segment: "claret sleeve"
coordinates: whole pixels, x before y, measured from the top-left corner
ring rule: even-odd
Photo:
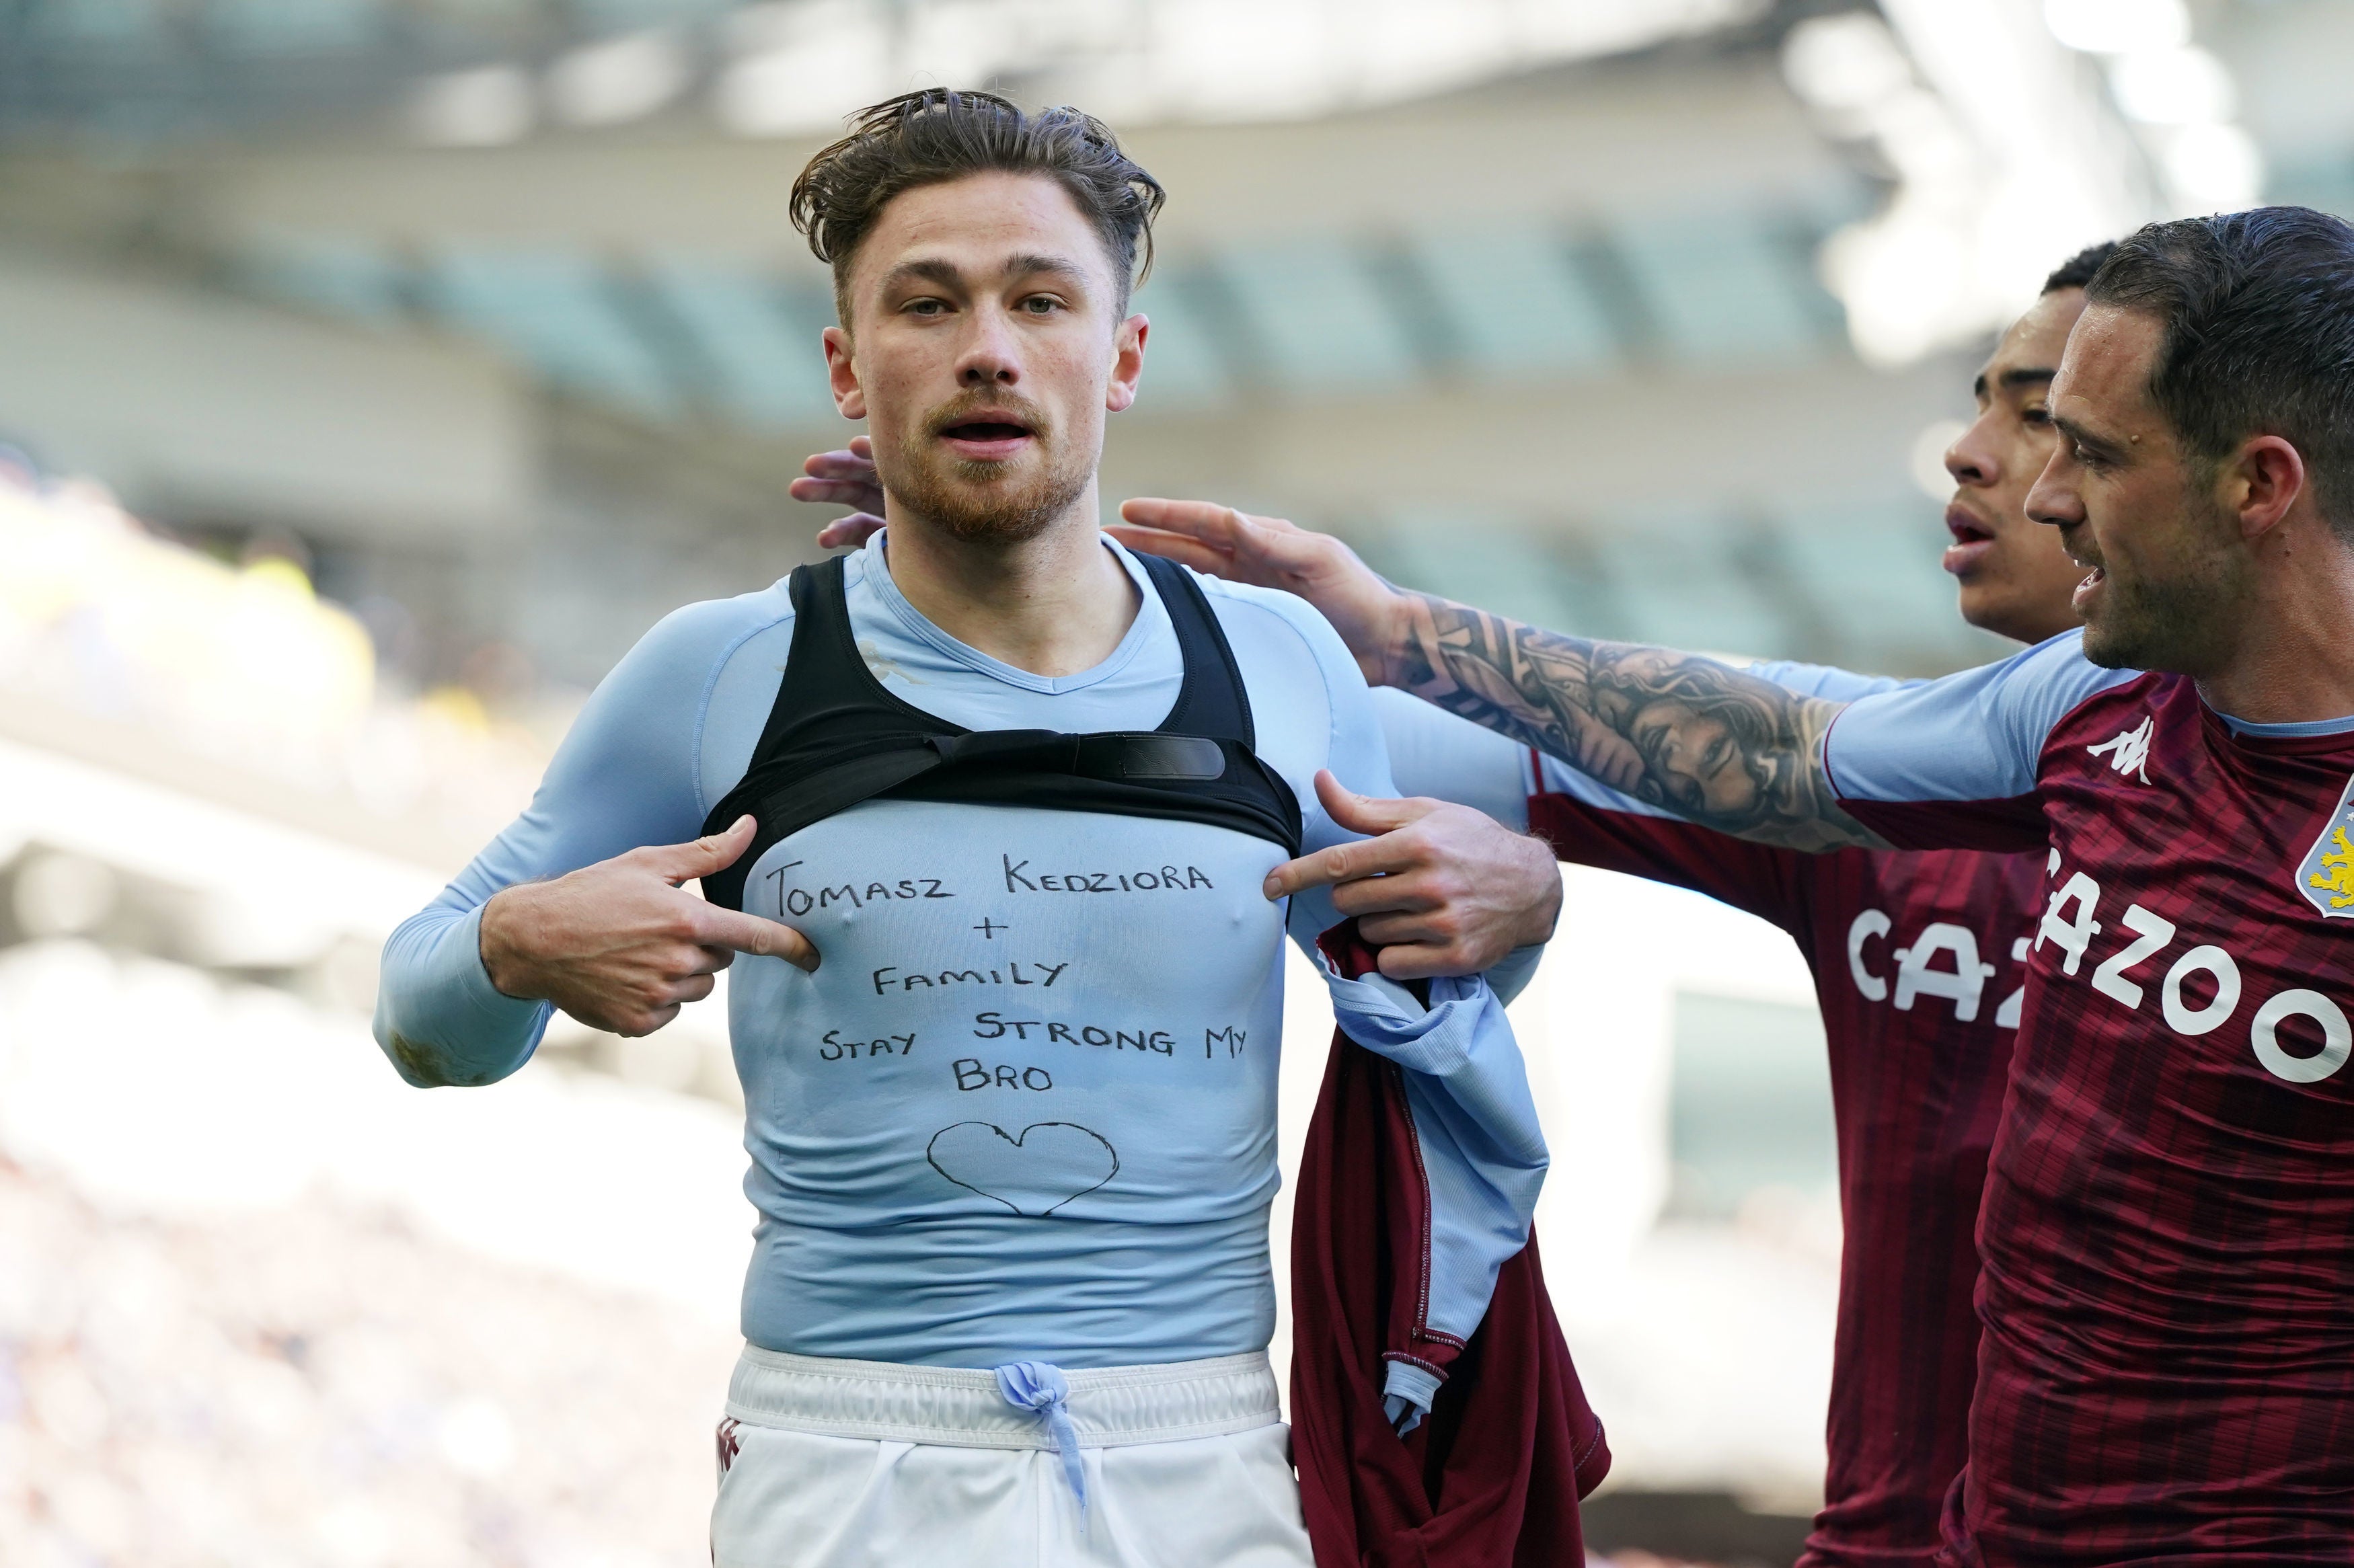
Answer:
[[[2140,677],[2137,672],[2098,667],[2084,657],[2081,632],[2071,630],[1995,664],[1861,698],[1842,709],[1823,741],[1823,768],[1843,809],[1897,848],[2028,852],[2042,847],[2047,837],[2036,789],[2039,764],[2047,737],[2073,710],[2101,693]]]

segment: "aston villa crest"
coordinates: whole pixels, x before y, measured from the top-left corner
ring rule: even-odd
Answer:
[[[2354,919],[2354,780],[2350,780],[2331,818],[2299,865],[2296,881],[2306,898],[2326,916]]]

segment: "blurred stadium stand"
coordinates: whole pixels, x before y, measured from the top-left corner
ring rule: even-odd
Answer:
[[[1325,397],[1490,376],[1540,382],[1600,379],[1657,355],[1690,369],[1805,365],[1843,353],[1838,307],[1811,274],[1811,250],[1829,227],[1816,214],[1687,214],[1625,224],[1623,233],[1527,225],[1449,237],[1335,236],[1163,258],[1139,304],[1155,319],[1150,384],[1152,401],[1198,406],[1232,397]],[[258,296],[383,327],[419,322],[482,336],[538,378],[662,418],[681,412],[683,388],[716,390],[715,411],[761,430],[798,429],[832,412],[810,344],[833,315],[830,288],[811,269],[550,250],[470,250],[428,257],[336,241],[265,238],[234,260],[240,281]]]
[[[1527,599],[1529,612],[1575,628],[1931,670],[1983,652],[1937,616],[1826,619],[1793,599],[1768,540],[1820,514],[1866,515],[1926,546],[1935,513],[1891,454],[1954,400],[1956,364],[1889,378],[1858,366],[1812,258],[1824,235],[1872,206],[1872,186],[1819,140],[1779,81],[1776,40],[1804,6],[1626,6],[1615,39],[1647,50],[1594,65],[1575,31],[1447,69],[1490,84],[1428,96],[1368,79],[1325,115],[1244,127],[1197,81],[1121,129],[1173,190],[1157,265],[1137,302],[1155,322],[1143,401],[1114,426],[1107,492],[1210,494],[1354,533],[1373,554],[1435,518],[1478,519],[1521,540],[1563,592]],[[732,62],[859,7],[122,4],[101,14],[17,0],[1,105],[0,196],[37,248],[274,309],[389,351],[398,344],[505,365],[539,428],[514,438],[539,488],[523,535],[411,544],[289,517],[275,524],[313,536],[327,591],[408,602],[432,673],[447,677],[476,642],[517,642],[549,677],[585,685],[668,605],[772,577],[804,554],[808,525],[773,498],[801,451],[840,442],[814,336],[832,315],[828,281],[782,219],[782,190],[822,131],[743,138],[713,97]],[[671,98],[628,129],[554,125],[558,69],[584,48],[654,30],[699,63]],[[412,114],[420,82],[498,69],[528,75],[529,123],[459,152],[421,143]],[[27,430],[66,466],[104,471],[146,515],[234,522],[127,462],[90,463],[35,402],[0,403],[0,425]],[[1082,32],[1014,88],[1098,87],[1110,114],[1140,92],[1107,71],[1135,40]],[[590,620],[571,614],[583,552],[619,534],[640,541],[639,558],[609,575],[620,604]],[[173,125],[116,131],[119,167],[95,168],[73,148],[131,101]],[[112,60],[154,58],[182,99],[122,91]],[[916,5],[905,50],[913,65],[955,6]],[[1475,567],[1423,552],[1415,571],[1439,588]],[[1036,28],[1071,9],[964,5]],[[1711,609],[1659,616],[1681,575]],[[1156,0],[1128,8],[1157,27],[1192,11]],[[596,482],[612,466],[636,470],[627,500]]]

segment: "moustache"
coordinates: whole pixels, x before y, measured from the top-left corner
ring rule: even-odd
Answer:
[[[926,436],[937,438],[956,426],[981,421],[1018,424],[1041,440],[1051,433],[1051,422],[1042,408],[1019,394],[1002,392],[965,394],[928,414],[924,422]]]

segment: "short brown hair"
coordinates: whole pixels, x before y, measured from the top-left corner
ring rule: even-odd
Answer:
[[[850,133],[816,154],[793,183],[789,213],[817,257],[832,268],[838,312],[845,327],[849,324],[848,272],[854,253],[886,203],[910,189],[991,171],[1048,175],[1059,183],[1097,228],[1113,265],[1122,314],[1129,290],[1150,267],[1150,225],[1166,197],[1161,185],[1123,153],[1111,131],[1098,120],[1068,107],[1047,108],[1032,116],[997,94],[935,88],[901,94],[853,115]]]
[[[2047,276],[2041,291],[2044,295],[2073,289],[2084,290],[2099,270],[2120,248],[2120,241],[2111,240],[2095,243],[2079,251]]]
[[[2148,395],[2207,477],[2245,440],[2259,433],[2280,436],[2296,448],[2307,469],[2317,510],[2341,539],[2354,544],[2354,227],[2338,217],[2298,207],[2266,207],[2232,214],[2150,224],[2126,238],[2086,285],[2090,302],[2153,316],[2163,330]]]

